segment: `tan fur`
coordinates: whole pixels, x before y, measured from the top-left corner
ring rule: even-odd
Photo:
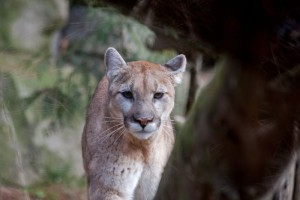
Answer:
[[[88,181],[88,195],[90,200],[116,199],[128,200],[132,199],[139,200],[149,200],[154,198],[162,173],[173,147],[174,141],[173,130],[169,116],[174,104],[174,89],[173,78],[165,67],[144,61],[130,62],[127,68],[120,73],[122,74],[111,82],[105,76],[97,87],[91,100],[88,108],[86,122],[83,133],[82,141],[82,145],[84,165]],[[155,109],[149,110],[153,105],[154,100],[149,100],[157,88],[164,86],[167,90],[163,99],[163,111],[166,116],[166,120],[161,120],[161,124],[157,130],[151,134],[150,138],[140,139],[134,136],[124,125],[125,121],[122,116],[140,109],[155,113]],[[137,95],[135,102],[127,113],[119,109],[121,96],[119,92],[121,85],[125,83],[130,84],[132,89]]]

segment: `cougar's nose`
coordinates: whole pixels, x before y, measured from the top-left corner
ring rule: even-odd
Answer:
[[[149,117],[151,116],[145,117],[146,116],[141,117],[134,115],[133,118],[134,121],[140,124],[140,126],[144,129],[147,125],[148,123],[153,121],[153,116]]]

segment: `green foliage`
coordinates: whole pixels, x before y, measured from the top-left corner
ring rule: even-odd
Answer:
[[[18,12],[20,3],[16,0],[11,0],[9,1],[3,1],[1,2],[0,11],[0,25],[1,23],[0,30],[0,47],[5,47],[7,48],[10,43],[10,39],[9,34],[10,34],[9,29],[9,25],[15,17],[17,12]],[[14,7],[14,10],[11,10],[12,7]]]
[[[46,196],[45,192],[41,189],[37,188],[39,189],[35,189],[33,192],[33,195],[38,198],[41,199],[46,197]]]
[[[60,183],[64,181],[65,182],[70,182],[71,179],[72,181],[72,177],[69,172],[71,167],[69,164],[66,164],[60,167],[50,165],[46,166],[45,171],[45,180],[46,180],[51,183]]]

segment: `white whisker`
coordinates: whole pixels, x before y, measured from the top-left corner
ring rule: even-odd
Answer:
[[[172,126],[168,126],[163,124],[162,126],[163,130],[167,135],[172,136],[173,132],[174,132],[174,128]]]
[[[112,129],[116,128],[117,129],[121,128],[123,126],[120,124],[116,124],[118,125],[112,126],[110,127],[105,130],[100,134],[97,135],[97,139],[101,138],[99,139],[101,139],[108,136],[109,137],[110,137],[110,133],[109,133]]]
[[[102,143],[112,136],[114,134],[119,131],[123,129],[122,125],[121,127],[119,127],[115,130],[111,132],[110,132],[102,137],[98,139],[102,139],[96,142],[98,143]]]
[[[114,142],[113,145],[115,142],[119,142],[118,141],[124,134],[126,130],[124,129],[123,129],[119,136]]]
[[[162,124],[162,127],[174,130],[174,128],[173,127],[168,125]]]
[[[101,135],[105,134],[106,132],[116,127],[118,128],[119,127],[123,127],[123,124],[119,123],[120,124],[117,124],[113,126],[111,126],[102,132],[101,131]]]
[[[111,119],[124,119],[121,117],[104,117],[102,118]]]
[[[102,122],[103,122],[107,123],[105,122],[111,123],[115,122],[122,123],[122,121],[120,120],[102,120]]]
[[[172,124],[176,124],[176,120],[167,119],[165,120],[161,120],[161,122],[170,122]]]

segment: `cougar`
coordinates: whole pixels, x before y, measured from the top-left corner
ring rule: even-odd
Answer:
[[[88,200],[150,200],[154,198],[165,166],[173,147],[174,141],[174,137],[170,114],[174,106],[174,96],[175,92],[174,87],[180,83],[186,67],[186,57],[182,54],[175,57],[170,60],[164,65],[155,64],[145,61],[138,61],[126,63],[120,54],[113,48],[108,48],[104,57],[104,62],[106,66],[106,75],[99,83],[95,90],[87,111],[86,122],[83,133],[82,142],[83,159],[88,185]]]

